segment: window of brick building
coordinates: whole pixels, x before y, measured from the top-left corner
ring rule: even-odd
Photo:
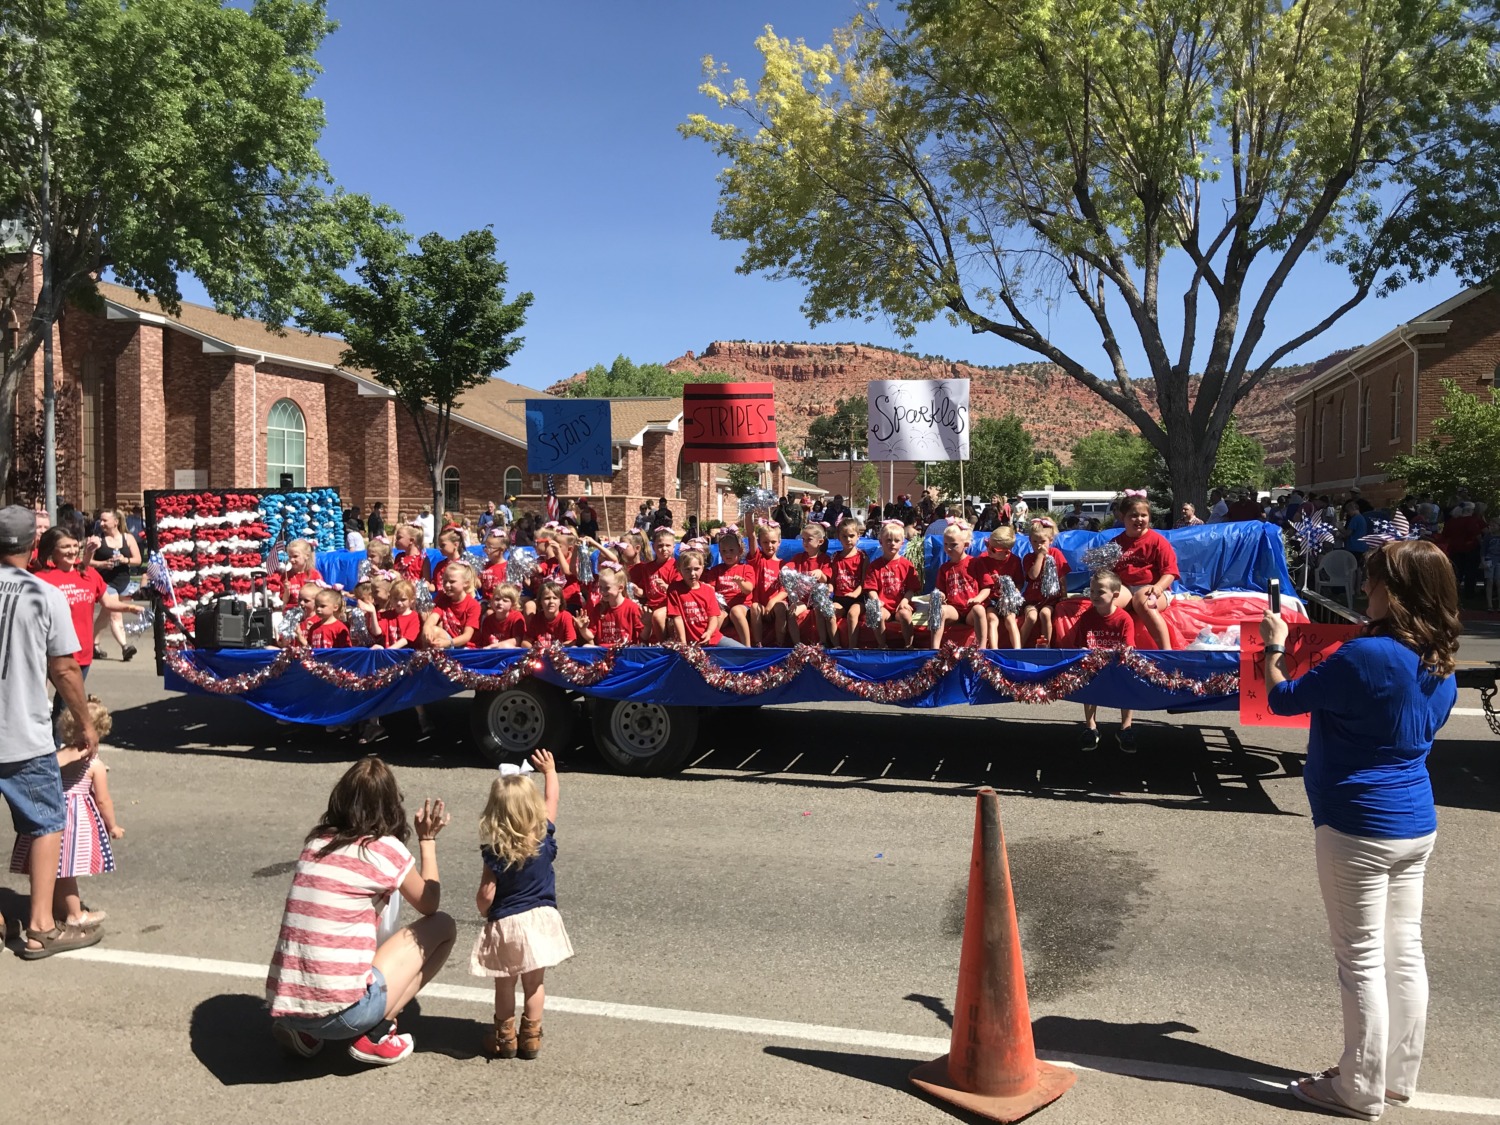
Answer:
[[[1371,407],[1372,389],[1367,387],[1362,390],[1359,405],[1359,422],[1360,446],[1363,451],[1371,448]]]
[[[451,466],[445,469],[443,480],[443,506],[445,511],[456,513],[461,512],[461,494],[459,469]]]
[[[1329,406],[1325,403],[1320,409],[1319,413],[1317,433],[1317,460],[1322,461],[1326,454],[1327,425],[1328,421]]]
[[[293,487],[306,487],[306,426],[303,411],[290,399],[280,399],[271,407],[267,425],[267,487],[279,487],[283,473],[291,474]]]
[[[1310,416],[1303,419],[1301,429],[1301,445],[1304,462],[1311,463],[1312,459],[1311,426]]]
[[[1393,381],[1390,399],[1390,442],[1400,441],[1401,433],[1401,414],[1402,380],[1399,374]]]
[[[1341,456],[1346,452],[1347,409],[1347,395],[1342,395],[1340,399],[1340,408],[1338,438],[1338,452]]]
[[[504,492],[507,497],[520,495],[523,487],[521,470],[517,467],[513,466],[506,469],[504,476]]]

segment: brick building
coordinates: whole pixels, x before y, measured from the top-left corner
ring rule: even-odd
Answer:
[[[1494,386],[1500,361],[1500,293],[1486,286],[1472,288],[1386,333],[1375,341],[1327,363],[1293,394],[1296,479],[1299,487],[1336,496],[1356,486],[1376,504],[1398,499],[1404,490],[1377,467],[1397,454],[1412,452],[1416,444],[1432,436],[1432,423],[1441,415],[1442,381],[1450,378],[1469,393],[1486,393]]]
[[[340,366],[341,340],[292,329],[280,335],[260,323],[185,302],[175,317],[123,287],[101,282],[98,312],[70,305],[55,329],[55,381],[60,414],[58,496],[87,510],[136,502],[148,489],[274,487],[287,472],[297,486],[336,486],[348,507],[383,502],[388,518],[430,504],[431,488],[415,428],[403,406],[367,372]],[[557,475],[553,483],[562,500],[587,495],[616,532],[629,526],[641,501],[666,496],[679,522],[694,513],[706,519],[734,503],[715,465],[683,465],[680,399],[615,399],[611,405],[615,472],[609,480]],[[527,511],[542,509],[544,482],[526,472],[524,400],[549,397],[542,392],[496,378],[466,394],[455,412],[444,478],[445,508],[475,515],[488,501],[515,495]],[[17,390],[17,436],[34,431],[41,411],[43,371],[40,349]],[[40,284],[34,269],[27,280],[33,300]],[[771,467],[779,486],[784,467]],[[24,298],[17,314],[29,313]]]

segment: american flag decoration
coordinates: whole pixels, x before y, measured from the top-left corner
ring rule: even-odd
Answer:
[[[149,554],[145,575],[146,583],[163,596],[170,597],[173,605],[177,604],[175,592],[172,586],[170,572],[160,551],[154,551]]]
[[[1408,518],[1398,509],[1389,520],[1375,520],[1372,525],[1373,530],[1361,539],[1362,543],[1371,548],[1379,547],[1387,543],[1417,539],[1421,537],[1420,532],[1411,530]]]
[[[1310,555],[1316,555],[1335,541],[1336,536],[1332,527],[1313,514],[1303,516],[1292,524],[1293,530],[1302,546],[1304,552]]]
[[[559,504],[555,489],[555,482],[553,474],[547,474],[545,478],[546,500],[546,510],[549,521],[556,521],[559,517]]]

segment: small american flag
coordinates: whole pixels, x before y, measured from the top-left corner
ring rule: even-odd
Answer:
[[[165,597],[170,597],[174,606],[177,601],[171,581],[170,572],[160,551],[156,551],[149,554],[145,575],[146,583]]]
[[[545,475],[546,505],[547,516],[549,521],[556,521],[559,516],[559,504],[555,489],[555,480],[552,474]]]

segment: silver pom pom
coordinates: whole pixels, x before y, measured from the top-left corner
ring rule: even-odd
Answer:
[[[1041,578],[1041,592],[1044,599],[1050,599],[1056,597],[1060,594],[1060,583],[1055,562],[1049,550],[1043,564],[1043,572]]]
[[[769,510],[775,506],[779,499],[774,491],[761,487],[755,487],[739,498],[739,519],[743,523],[751,512],[762,509]]]
[[[279,639],[288,642],[292,642],[298,639],[298,629],[303,617],[303,611],[299,605],[286,610],[282,615],[280,628],[278,634]]]
[[[578,555],[577,573],[576,577],[580,584],[587,586],[592,585],[596,577],[593,562],[593,552],[585,547],[580,547]]]
[[[880,599],[877,593],[872,591],[866,593],[863,603],[864,620],[870,629],[878,633],[881,627],[882,619],[882,607]]]
[[[125,615],[124,622],[124,630],[128,636],[138,636],[151,631],[153,627],[155,615],[154,607],[146,605],[143,613],[136,615]]]
[[[530,585],[537,566],[536,556],[530,552],[520,548],[512,548],[506,561],[506,581],[523,590]]]
[[[356,584],[367,581],[371,578],[372,570],[372,563],[367,556],[359,562],[357,569]]]
[[[995,605],[995,609],[999,614],[1013,616],[1020,613],[1024,606],[1024,598],[1009,575],[1002,575]],[[1048,563],[1052,561],[1049,556]]]
[[[935,587],[929,597],[929,614],[928,619],[929,627],[935,629],[942,616],[941,612],[946,600],[942,590]]]
[[[835,607],[832,600],[830,588],[822,582],[814,580],[810,592],[810,605],[812,610],[831,623],[835,620]]]
[[[433,610],[433,591],[426,582],[417,584],[417,612],[424,616]]]
[[[1123,553],[1117,538],[1105,543],[1085,550],[1081,556],[1086,568],[1092,574],[1107,570],[1114,571]]]
[[[788,566],[782,568],[779,574],[779,582],[782,588],[786,592],[789,604],[794,608],[808,604],[812,582],[811,576]]]

